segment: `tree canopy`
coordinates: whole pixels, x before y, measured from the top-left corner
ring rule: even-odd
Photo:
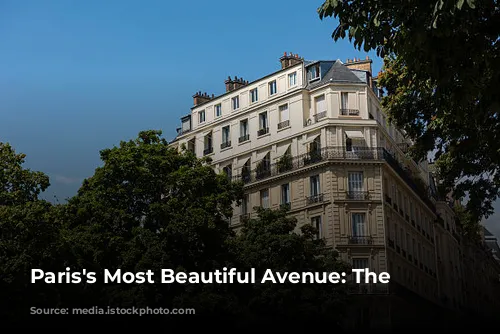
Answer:
[[[382,104],[391,121],[403,129],[415,143],[411,153],[417,159],[425,158],[429,151],[436,151],[436,167],[444,189],[454,191],[456,197],[468,198],[466,207],[473,220],[477,221],[493,213],[492,202],[498,198],[500,182],[499,166],[500,162],[500,124],[498,116],[500,109],[500,95],[498,91],[500,80],[500,8],[497,0],[376,1],[350,1],[326,0],[318,10],[320,18],[333,17],[339,19],[332,35],[334,41],[348,37],[358,49],[377,51],[378,55],[384,57],[384,69],[378,78],[379,85],[385,89],[386,95],[382,100]]]
[[[237,235],[229,224],[233,209],[242,198],[242,183],[232,183],[225,173],[216,173],[208,159],[199,159],[188,150],[179,152],[161,138],[161,131],[142,131],[136,140],[122,141],[119,146],[101,151],[102,166],[97,168],[93,176],[85,180],[76,195],[63,204],[53,205],[32,196],[22,203],[0,206],[0,293],[3,311],[22,323],[29,314],[29,307],[92,307],[99,305],[106,307],[193,308],[199,316],[221,317],[230,315],[240,327],[250,323],[266,323],[270,320],[294,318],[296,326],[309,315],[328,320],[330,325],[340,320],[342,303],[346,301],[343,287],[327,284],[294,285],[288,284],[163,284],[159,278],[161,269],[171,269],[177,272],[212,272],[226,267],[244,271],[255,268],[259,276],[265,268],[280,271],[341,271],[347,268],[332,250],[326,250],[323,242],[314,238],[311,229],[304,228],[301,233],[295,233],[297,221],[288,217],[285,211],[260,210],[258,217],[247,222]],[[96,283],[62,284],[29,283],[30,269],[35,268],[56,272],[65,271],[67,266],[72,271],[88,270],[98,274]],[[102,274],[106,268],[110,271],[135,272],[151,270],[155,273],[155,284],[104,284]],[[7,168],[28,178],[31,174],[22,168],[20,159]],[[185,318],[161,317],[152,320],[171,323]],[[41,185],[31,182],[32,189],[41,189]],[[43,174],[35,174],[43,181],[48,180]],[[120,317],[120,322],[142,319],[127,319]],[[6,172],[5,177],[12,179],[12,172]],[[20,185],[28,180],[19,179]]]

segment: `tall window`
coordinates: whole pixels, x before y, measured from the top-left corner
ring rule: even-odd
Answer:
[[[322,223],[321,216],[311,217],[311,224],[316,230],[316,239],[320,239],[323,237],[322,230]]]
[[[352,268],[355,269],[369,269],[369,259],[367,258],[353,258],[352,261]],[[361,273],[360,278],[360,282],[358,283],[364,284],[365,282],[365,277],[364,273]],[[354,279],[357,277],[354,275],[353,274],[352,279]]]
[[[269,208],[269,189],[265,189],[260,191],[260,197],[261,207],[264,208]]]
[[[365,226],[365,214],[363,213],[352,213],[352,232],[354,237],[361,237],[365,236],[365,231],[366,233]]]
[[[258,101],[258,89],[256,88],[250,91],[251,102],[253,103]]]
[[[275,80],[269,83],[269,95],[273,95],[277,93],[277,85]]]
[[[249,196],[248,194],[245,194],[241,203],[241,214],[243,215],[248,214]]]
[[[232,109],[235,110],[239,109],[239,96],[236,96],[231,99],[232,103]]]
[[[216,117],[220,117],[222,115],[222,111],[221,104],[218,104],[214,106],[215,116]]]
[[[363,172],[349,172],[348,175],[348,186],[349,192],[355,193],[364,191],[363,190]]]
[[[199,123],[204,123],[205,121],[205,111],[203,110],[204,111],[200,111],[199,114]]]
[[[241,121],[240,122],[240,143],[249,139],[249,129],[248,120],[246,119]]]
[[[320,95],[322,96],[315,97],[315,108],[316,114],[320,114],[322,112],[326,111],[326,104],[325,95]]]
[[[318,196],[320,193],[320,180],[319,175],[315,175],[310,177],[310,195],[313,196]]]
[[[342,92],[341,95],[341,109],[347,110],[348,109],[349,109],[348,93],[344,92]]]
[[[211,153],[212,147],[212,134],[211,132],[205,136],[204,139],[204,149],[206,152]],[[209,151],[211,152],[208,152]]]
[[[268,127],[268,121],[267,112],[264,112],[259,114],[259,129],[267,129]]]
[[[288,205],[290,202],[290,184],[288,183],[281,185],[281,204],[284,205]]]
[[[222,143],[225,144],[230,144],[230,127],[229,125],[222,128]]]
[[[230,180],[232,177],[232,165],[228,165],[223,168],[223,171],[228,177]]]
[[[286,104],[279,106],[280,123],[281,122],[288,121],[289,119],[289,113],[288,104]]]
[[[297,83],[297,74],[298,73],[294,72],[288,75],[289,88],[290,87],[292,87],[296,85]]]

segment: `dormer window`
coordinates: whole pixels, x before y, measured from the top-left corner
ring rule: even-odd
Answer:
[[[308,77],[309,81],[313,81],[319,79],[320,77],[320,63],[313,65],[312,66],[308,68]]]

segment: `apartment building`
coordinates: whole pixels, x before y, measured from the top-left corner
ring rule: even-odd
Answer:
[[[372,76],[372,59],[360,59],[307,61],[297,55],[285,53],[280,59],[281,69],[252,82],[236,77],[225,80],[226,92],[218,96],[200,92],[194,94],[192,111],[182,118],[178,134],[172,145],[189,149],[199,157],[210,156],[215,169],[245,183],[245,201],[235,208],[230,223],[237,230],[244,220],[255,216],[255,207],[274,208],[285,206],[301,225],[312,224],[317,230],[317,237],[322,238],[355,268],[369,268],[373,271],[391,273],[391,284],[364,284],[352,286],[351,293],[364,295],[362,302],[368,303],[352,324],[366,323],[382,326],[390,325],[395,318],[401,318],[405,310],[418,304],[442,305],[443,295],[454,297],[458,309],[461,302],[461,279],[452,285],[439,284],[440,277],[447,277],[451,281],[461,278],[453,273],[462,272],[453,211],[448,202],[439,200],[434,180],[427,161],[414,161],[405,154],[412,143],[387,118],[381,110],[376,78]],[[366,295],[380,296],[375,307]]]

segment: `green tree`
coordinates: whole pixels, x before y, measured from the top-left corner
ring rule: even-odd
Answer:
[[[227,240],[233,233],[229,226],[228,221],[232,214],[232,204],[239,201],[242,189],[240,184],[234,184],[223,174],[217,174],[206,159],[197,159],[191,151],[178,152],[163,139],[160,131],[142,131],[136,140],[121,142],[119,146],[101,151],[103,166],[96,169],[94,175],[85,181],[75,197],[69,200],[65,212],[68,228],[65,238],[71,243],[77,267],[101,273],[106,269],[113,272],[118,269],[134,272],[151,270],[155,271],[155,284],[131,285],[121,284],[101,285],[102,275],[96,284],[85,286],[87,300],[79,299],[81,303],[95,304],[98,299],[103,305],[147,307],[195,307],[198,314],[234,312],[229,297],[217,286],[199,284],[193,285],[161,284],[159,275],[161,269],[169,268],[178,271],[208,272],[224,266],[231,259],[227,247]]]
[[[49,178],[43,173],[29,170],[23,167],[25,155],[16,153],[10,144],[0,143],[0,314],[6,318],[16,321],[21,321],[29,315],[29,306],[57,306],[59,302],[59,292],[52,284],[30,284],[31,269],[42,268],[49,270],[59,269],[64,265],[59,257],[60,243],[59,233],[61,225],[56,223],[56,215],[57,209],[47,202],[37,198],[49,185]]]
[[[500,159],[499,121],[500,99],[498,88],[500,81],[500,5],[494,0],[375,1],[349,1],[327,0],[318,10],[320,18],[333,17],[339,21],[332,35],[334,40],[349,38],[357,49],[363,48],[366,52],[376,48],[378,55],[385,57],[384,71],[377,79],[388,95],[382,99],[382,105],[393,122],[404,130],[416,143],[412,153],[417,159],[425,157],[428,151],[436,150],[436,160],[437,170],[446,187],[460,197],[468,194],[467,210],[475,222],[492,213],[492,203],[498,196],[500,181],[499,167]]]
[[[349,267],[338,259],[338,253],[326,247],[324,241],[316,238],[316,230],[310,225],[303,226],[298,234],[296,218],[287,216],[287,208],[278,210],[258,209],[258,218],[247,220],[244,224],[241,231],[232,241],[232,247],[239,270],[246,271],[255,268],[258,278],[262,276],[267,269],[282,273],[289,272],[337,272],[348,271]],[[238,295],[241,303],[245,305],[252,319],[277,321],[281,324],[289,322],[295,327],[300,325],[313,326],[313,318],[317,324],[326,322],[331,326],[337,325],[342,317],[342,310],[346,300],[346,294],[345,285],[321,284],[276,284],[269,282],[261,284],[240,286],[241,290]]]

